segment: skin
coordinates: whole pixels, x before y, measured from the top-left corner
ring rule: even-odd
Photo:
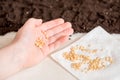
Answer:
[[[70,27],[72,26],[70,22],[64,22],[64,20],[60,18],[58,19],[52,20],[44,23],[43,24],[41,19],[30,18],[20,29],[16,35],[16,36],[12,43],[5,47],[1,49],[0,50],[0,80],[2,80],[20,71],[33,66],[39,63],[48,55],[57,48],[63,44],[68,40],[70,34],[71,35],[73,33],[73,29]],[[42,38],[45,43],[45,45],[41,48],[35,46],[35,42],[38,37]],[[47,35],[47,40],[45,35],[45,34]]]

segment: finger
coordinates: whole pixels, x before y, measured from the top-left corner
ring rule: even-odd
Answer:
[[[43,23],[41,26],[41,29],[45,31],[59,25],[64,23],[64,20],[61,18],[53,20]]]
[[[56,34],[56,35],[53,36],[48,39],[48,41],[49,39],[48,44],[50,44],[54,42],[59,38],[62,36],[66,36],[67,35],[68,36],[72,34],[73,34],[73,29],[71,28],[67,28],[67,29],[61,32]]]
[[[66,23],[60,25],[46,31],[46,33],[48,37],[48,38],[64,30],[71,27],[72,26],[70,22],[66,22]]]
[[[25,22],[24,26],[31,27],[36,27],[42,24],[42,19],[39,19],[32,18],[28,19],[26,23]]]
[[[42,19],[37,19],[36,23],[35,21],[35,26],[38,27],[42,24]]]
[[[69,36],[66,36],[62,37],[57,40],[53,43],[49,45],[49,49],[51,53],[53,51],[63,44],[69,39]]]

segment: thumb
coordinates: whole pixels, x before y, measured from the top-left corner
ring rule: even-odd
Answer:
[[[36,27],[42,24],[42,19],[40,19],[30,18],[30,20],[29,18],[23,26],[26,27],[24,26],[29,27]]]

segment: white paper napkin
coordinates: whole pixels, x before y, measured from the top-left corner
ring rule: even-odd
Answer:
[[[67,70],[78,79],[81,80],[120,80],[120,77],[117,76],[120,76],[120,43],[118,43],[118,41],[114,38],[102,28],[100,26],[98,27],[97,27],[84,36],[80,39],[75,42],[67,47],[51,55],[51,57]],[[83,72],[79,71],[81,70],[76,70],[71,67],[71,64],[72,62],[65,59],[63,56],[65,52],[69,52],[71,47],[77,46],[75,45],[80,46],[81,46],[81,45],[90,49],[91,50],[97,49],[97,54],[93,55],[90,54],[85,52],[79,52],[78,50],[78,54],[83,54],[88,55],[94,59],[96,57],[102,57],[100,58],[107,56],[108,56],[112,57],[113,61],[113,63],[104,69],[93,71],[88,71],[87,73]]]

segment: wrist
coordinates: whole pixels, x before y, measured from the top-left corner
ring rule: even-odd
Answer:
[[[24,64],[26,56],[27,51],[26,50],[24,44],[22,44],[19,42],[14,42],[9,46],[13,49],[10,49],[13,51],[11,51],[13,56],[13,60],[14,64],[18,66],[19,70],[20,70],[24,69]]]
[[[11,43],[11,44],[5,47],[0,50],[0,78],[4,78],[3,79],[17,72],[18,72],[23,69],[23,63],[21,53],[23,53],[21,49],[19,51],[19,45],[21,44],[17,43]]]

